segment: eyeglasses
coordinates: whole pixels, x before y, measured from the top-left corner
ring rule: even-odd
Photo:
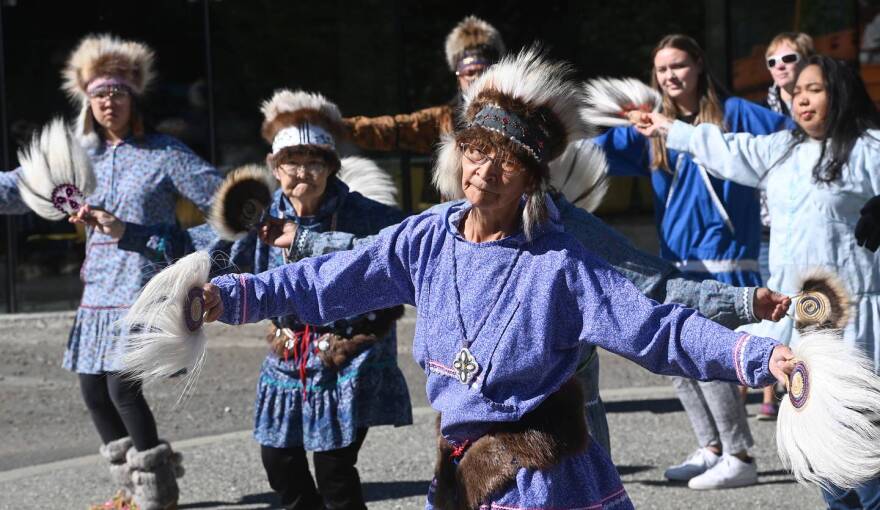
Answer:
[[[771,56],[767,58],[767,67],[772,68],[776,66],[779,61],[786,64],[790,64],[797,63],[800,59],[800,55],[797,53],[787,53],[789,54]]]
[[[486,67],[481,65],[473,66],[455,72],[456,76],[467,79],[471,80],[477,78],[485,72]]]
[[[327,169],[327,165],[322,162],[308,162],[303,164],[283,163],[278,166],[278,169],[287,175],[292,177],[297,175],[301,171],[312,176],[315,176],[319,175]]]
[[[463,154],[466,159],[477,166],[481,166],[489,162],[500,167],[505,177],[512,177],[518,175],[524,170],[523,166],[511,158],[507,158],[499,159],[498,156],[492,157],[488,156],[483,150],[467,143],[461,143],[460,146]]]

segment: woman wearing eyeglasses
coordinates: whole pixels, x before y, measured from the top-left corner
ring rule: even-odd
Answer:
[[[610,174],[650,176],[655,194],[655,214],[661,245],[661,257],[673,263],[686,274],[704,278],[712,278],[738,286],[759,286],[761,281],[757,259],[760,239],[759,205],[756,190],[712,177],[688,155],[668,148],[662,140],[645,138],[632,127],[611,129],[593,140],[606,151]],[[749,485],[757,482],[757,466],[747,451],[753,444],[745,411],[736,386],[725,382],[699,382],[682,378],[673,378],[677,393],[690,419],[700,447],[683,463],[669,468],[665,474],[670,480],[685,481],[694,489],[709,489]],[[778,114],[739,98],[724,96],[721,88],[710,75],[703,51],[693,39],[684,35],[668,35],[653,50],[652,85],[663,97],[662,112],[690,124],[711,123],[731,132],[770,133],[785,127],[787,120]]]
[[[792,117],[792,96],[798,72],[805,64],[806,59],[815,53],[812,39],[808,34],[796,32],[783,32],[774,37],[769,44],[765,53],[767,68],[774,82],[769,88],[764,105],[773,111],[787,117]],[[769,278],[770,217],[765,190],[759,190],[762,226],[759,259],[762,279],[765,284]],[[778,406],[774,387],[766,387],[763,392],[763,401],[757,416],[757,420],[774,420],[778,414]]]
[[[850,320],[843,331],[844,340],[861,347],[873,361],[875,371],[880,370],[880,260],[876,254],[858,245],[855,232],[862,204],[869,198],[880,194],[880,174],[876,171],[880,156],[880,117],[859,76],[844,63],[825,56],[814,55],[798,75],[793,95],[793,111],[798,127],[765,136],[725,133],[711,125],[691,126],[660,114],[645,115],[640,128],[645,135],[665,138],[669,146],[689,153],[715,176],[766,189],[773,222],[770,255],[771,275],[770,286],[790,295],[799,292],[800,275],[806,270],[816,267],[828,268],[840,277],[852,298],[854,320]],[[852,490],[833,489],[823,493],[830,508],[880,508],[880,478]],[[755,329],[788,343],[797,342],[800,336],[789,316],[778,323],[762,323]]]

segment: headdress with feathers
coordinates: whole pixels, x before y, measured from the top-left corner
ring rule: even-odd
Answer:
[[[77,125],[77,134],[91,143],[94,139],[94,122],[89,111],[89,103],[88,86],[97,79],[111,77],[123,82],[135,96],[142,96],[149,88],[155,77],[154,65],[155,57],[154,52],[143,43],[125,40],[109,34],[89,35],[83,39],[69,57],[62,73],[63,84],[62,88],[70,98],[81,109]]]
[[[462,63],[462,59],[471,56],[488,65],[497,61],[506,51],[499,31],[493,26],[481,19],[471,15],[459,22],[447,36],[445,44],[446,60],[451,71],[455,72]]]
[[[434,184],[446,199],[463,198],[461,152],[455,137],[467,132],[503,137],[520,160],[550,173],[548,165],[562,154],[570,142],[585,137],[589,130],[578,114],[583,101],[580,90],[570,79],[572,68],[568,64],[549,61],[539,47],[531,47],[514,56],[509,55],[490,68],[470,86],[464,97],[462,116],[464,130],[443,138],[434,170]],[[530,194],[524,213],[524,228],[528,235],[545,213],[544,194],[551,186],[545,174],[534,193]]]

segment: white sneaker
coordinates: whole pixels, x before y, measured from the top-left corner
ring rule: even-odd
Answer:
[[[669,467],[663,475],[670,481],[687,481],[697,476],[702,474],[719,463],[722,457],[716,454],[707,448],[699,448],[689,457],[683,463]]]
[[[725,454],[717,464],[702,474],[691,479],[688,484],[689,488],[697,490],[704,490],[741,487],[756,484],[758,479],[756,462],[753,458],[748,462],[743,461],[735,456]]]

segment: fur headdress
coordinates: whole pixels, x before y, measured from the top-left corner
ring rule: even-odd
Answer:
[[[108,34],[86,36],[71,54],[62,73],[63,84],[62,88],[74,103],[81,108],[78,129],[81,136],[91,135],[94,131],[93,121],[89,111],[89,86],[101,79],[111,78],[122,83],[136,96],[142,96],[149,88],[155,78],[154,65],[155,56],[153,51],[143,43],[125,40]]]
[[[464,97],[462,116],[464,130],[442,140],[433,176],[434,184],[446,199],[463,198],[461,152],[455,137],[466,133],[496,137],[500,135],[520,160],[542,170],[537,189],[531,195],[525,211],[524,225],[527,235],[544,213],[543,193],[550,185],[548,164],[560,156],[570,142],[585,137],[588,131],[579,114],[582,98],[580,88],[570,80],[572,69],[569,64],[549,62],[539,47],[532,47],[515,56],[508,55],[489,69],[470,86]]]
[[[272,155],[276,156],[282,151],[290,147],[310,146],[336,156],[336,141],[342,132],[342,116],[337,106],[321,94],[306,92],[301,90],[293,91],[283,89],[275,92],[271,98],[263,102],[261,108],[264,118],[262,129],[262,136],[272,147]]]
[[[505,52],[505,47],[499,32],[495,27],[483,20],[471,15],[459,22],[447,36],[445,44],[446,59],[450,70],[454,72],[458,70],[460,64],[469,65],[462,60],[471,57],[475,59],[473,63],[482,63],[490,65],[496,62]]]

